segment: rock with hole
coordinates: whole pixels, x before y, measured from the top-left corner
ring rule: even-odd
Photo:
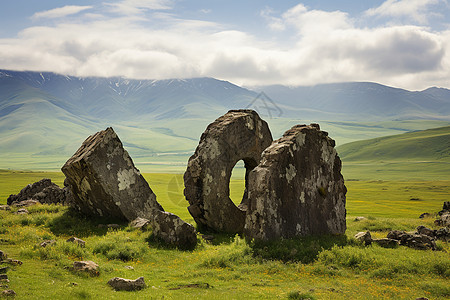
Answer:
[[[66,176],[73,195],[72,206],[88,216],[104,216],[131,221],[139,217],[147,217],[154,210],[164,210],[156,200],[156,196],[136,167],[128,153],[123,147],[122,143],[114,130],[110,127],[87,138],[79,149],[65,164],[61,169]]]
[[[245,214],[248,201],[247,193],[245,190],[241,204],[237,207],[231,200],[229,196],[229,183],[232,170],[238,161],[243,160],[246,170],[246,188],[248,184],[248,173],[257,166],[260,160],[262,151],[272,143],[272,136],[266,122],[262,120],[254,110],[232,110],[210,124],[202,135],[198,146],[194,154],[190,157],[184,177],[185,188],[184,194],[190,205],[188,209],[196,222],[199,226],[221,232],[236,233],[242,232],[245,221]]]
[[[260,164],[250,173],[249,178],[248,190],[249,204],[244,231],[245,236],[249,239],[265,241],[311,235],[336,234],[344,234],[346,229],[346,189],[341,171],[341,161],[334,148],[335,143],[326,132],[322,131],[317,123],[309,125],[297,125],[286,131],[282,137],[274,142],[263,152]]]

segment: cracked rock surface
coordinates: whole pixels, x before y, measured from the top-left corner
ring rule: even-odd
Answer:
[[[246,168],[246,187],[248,183],[247,179],[250,171],[257,166],[260,160],[262,151],[272,143],[272,136],[266,122],[262,120],[254,110],[232,110],[209,124],[202,136],[194,154],[190,157],[184,177],[185,188],[184,194],[190,205],[188,209],[198,225],[217,231],[232,233],[241,233],[244,226],[246,209],[248,201],[246,190],[241,203],[238,208],[231,200],[229,196],[229,183],[232,170],[238,161],[243,160]]]
[[[318,123],[309,125],[296,125],[284,133],[283,137],[275,141],[263,152],[260,164],[249,174],[248,195],[250,200],[247,213],[244,231],[246,238],[265,241],[300,236],[322,234],[343,234],[346,229],[346,216],[345,201],[346,189],[341,171],[341,161],[336,152],[334,140],[328,137],[328,133],[321,131]]]
[[[163,210],[162,206],[156,201],[156,196],[136,167],[128,153],[123,147],[122,143],[113,129],[110,127],[87,138],[79,149],[65,164],[61,169],[66,176],[73,195],[72,206],[89,216],[106,216],[131,221],[139,217],[148,217],[152,210]]]

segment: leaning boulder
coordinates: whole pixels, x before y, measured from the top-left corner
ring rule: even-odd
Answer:
[[[73,195],[72,206],[89,216],[106,216],[130,221],[140,217],[147,217],[154,210],[164,210],[156,200],[156,196],[136,167],[128,153],[123,147],[122,143],[113,129],[110,127],[105,130],[88,137],[77,151],[65,164],[61,169],[66,176]]]
[[[183,250],[190,250],[196,247],[197,241],[197,237],[195,228],[190,224],[185,222],[177,216],[171,213],[160,211],[155,211],[152,216],[150,222],[153,232],[152,232],[155,237],[163,241],[168,244],[176,247]]]
[[[113,288],[118,291],[125,290],[125,291],[129,291],[140,290],[146,287],[145,280],[144,282],[144,277],[140,277],[135,280],[126,279],[118,277],[114,277],[108,281],[108,284]]]
[[[248,200],[246,190],[241,203],[238,208],[231,200],[229,196],[229,183],[232,171],[238,161],[243,160],[246,168],[246,188],[248,184],[248,173],[259,164],[262,151],[272,143],[272,136],[266,122],[262,120],[254,110],[232,110],[210,124],[202,135],[198,146],[194,154],[190,157],[184,177],[185,188],[184,194],[190,205],[188,209],[198,225],[214,230],[231,233],[242,233],[245,221],[245,213]]]
[[[322,131],[317,123],[309,126],[303,125],[296,125],[284,133],[283,137],[275,141],[263,152],[260,164],[250,173],[249,178],[248,190],[250,199],[244,231],[247,238],[264,241],[301,236],[323,234],[344,234],[346,227],[345,195],[347,191],[341,173],[341,161],[334,148],[335,143],[326,132]]]

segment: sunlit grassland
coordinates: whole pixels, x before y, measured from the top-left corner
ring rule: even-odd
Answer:
[[[450,297],[450,249],[447,243],[438,242],[439,251],[422,251],[405,248],[385,249],[377,246],[363,247],[356,244],[352,237],[357,231],[370,230],[375,237],[384,237],[390,229],[413,230],[420,225],[434,228],[433,218],[419,219],[419,215],[424,212],[432,213],[441,209],[443,201],[448,201],[450,181],[346,181],[347,195],[348,227],[346,237],[315,237],[264,245],[249,244],[240,236],[216,235],[215,243],[208,243],[199,238],[199,244],[194,251],[181,251],[165,247],[148,240],[151,233],[132,229],[125,224],[116,232],[97,227],[105,220],[90,220],[71,214],[66,207],[41,205],[29,208],[30,214],[23,216],[0,210],[0,249],[8,253],[9,257],[22,260],[24,265],[11,267],[7,274],[10,280],[9,287],[17,292],[17,299],[170,299],[217,299],[282,298],[301,299],[301,295],[309,295],[316,299],[413,299],[423,296],[432,299],[444,299]],[[165,210],[175,213],[188,222],[194,222],[186,209],[188,204],[183,195],[183,174],[143,174]],[[0,172],[0,203],[4,204],[8,195],[17,192],[26,185],[46,177],[61,185],[65,176],[60,173],[5,172]],[[116,276],[133,279],[143,276],[149,288],[136,292],[114,292],[105,282]],[[71,271],[73,260],[92,260],[100,265],[100,277],[91,277]],[[237,173],[230,181],[230,192],[233,200],[239,203],[243,190],[242,174]],[[86,248],[80,248],[64,241],[73,234],[86,241]],[[55,239],[58,243],[52,247],[42,248],[35,246],[46,239]],[[354,221],[355,216],[367,216],[367,220],[358,222]],[[135,270],[128,270],[125,266],[132,266]]]

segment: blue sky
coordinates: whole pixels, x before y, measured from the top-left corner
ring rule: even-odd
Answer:
[[[78,76],[119,76],[152,79],[198,77],[208,76],[230,81],[237,84],[250,86],[271,84],[298,85],[312,85],[321,83],[351,81],[372,81],[416,91],[431,86],[450,87],[450,2],[443,0],[301,1],[277,1],[253,0],[247,1],[189,0],[81,0],[77,1],[57,0],[3,1],[0,7],[0,69],[49,71]]]

